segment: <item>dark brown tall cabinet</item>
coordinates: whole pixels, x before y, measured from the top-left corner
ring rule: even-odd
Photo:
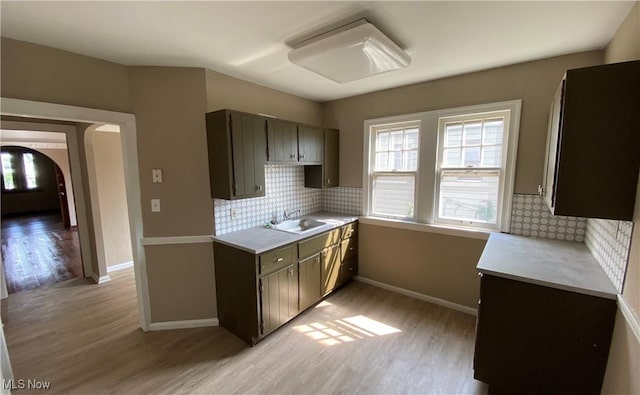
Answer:
[[[266,137],[266,122],[264,118],[248,114],[226,110],[206,113],[210,182],[212,197],[230,200],[264,196],[265,190]]]
[[[568,70],[556,94],[551,108],[547,146],[545,181],[541,192],[554,215],[561,215],[622,220],[631,220],[633,216],[640,162],[640,60],[578,69]]]
[[[327,188],[339,186],[339,131],[334,129],[324,129],[323,134],[324,148],[322,165],[309,166],[305,166],[305,186],[313,188]]]

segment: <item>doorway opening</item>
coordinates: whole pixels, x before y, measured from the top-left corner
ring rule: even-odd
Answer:
[[[65,133],[58,133],[3,130],[0,132],[2,167],[2,203],[1,238],[3,267],[7,293],[13,293],[84,276],[81,255],[72,185],[69,181],[70,172]]]

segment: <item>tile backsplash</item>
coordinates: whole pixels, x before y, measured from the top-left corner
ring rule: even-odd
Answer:
[[[540,238],[582,242],[585,240],[586,228],[587,227],[585,218],[567,216],[553,216],[541,197],[537,195],[514,194],[513,197],[510,230],[511,234]]]
[[[266,165],[265,170],[265,197],[244,199],[232,201],[220,199],[214,199],[214,222],[215,234],[218,235],[262,225],[270,221],[276,216],[280,222],[283,218],[284,210],[300,210],[300,216],[322,210],[322,189],[304,188],[304,167],[291,165]],[[231,219],[231,209],[236,210],[237,218]]]
[[[587,225],[585,243],[594,257],[600,264],[618,291],[622,292],[624,278],[631,242],[631,236],[634,222],[628,221],[607,220],[601,219],[587,219]]]
[[[363,189],[356,187],[335,187],[322,190],[322,207],[323,211],[336,212],[334,213],[357,215],[362,215]]]

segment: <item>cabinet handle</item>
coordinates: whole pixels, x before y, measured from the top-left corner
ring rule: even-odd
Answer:
[[[349,247],[349,251],[353,251],[355,248],[356,247]]]
[[[295,159],[296,155],[297,154],[291,153],[290,155],[290,159]]]
[[[288,271],[289,275],[293,275],[293,269],[289,269]]]
[[[302,160],[306,157],[304,156],[306,155],[302,154],[300,156],[299,154],[299,159]]]
[[[262,185],[256,185],[256,190],[261,192],[263,187]]]
[[[327,184],[330,185],[331,183],[331,179],[329,179],[331,178],[327,179]]]
[[[538,185],[538,194],[539,196],[543,196],[544,194],[544,189],[542,185]]]
[[[276,262],[281,262],[285,259],[282,257],[278,257],[276,260]]]

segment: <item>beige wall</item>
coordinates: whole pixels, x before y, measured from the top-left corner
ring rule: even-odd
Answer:
[[[147,271],[151,304],[151,322],[157,322],[186,320],[209,319],[217,317],[217,310],[213,260],[213,249],[210,243],[199,244],[146,246],[145,250],[147,265]]]
[[[130,67],[129,72],[132,104],[136,118],[142,206],[145,237],[206,235],[213,233],[213,209],[209,186],[207,145],[205,127],[206,98],[205,69],[156,67]],[[152,184],[152,168],[161,168],[163,172],[163,184]],[[161,212],[152,214],[150,204],[152,198],[161,199]]]
[[[481,240],[365,224],[359,224],[359,276],[473,308],[477,308],[480,281],[477,273],[476,266],[486,242]]]
[[[319,103],[279,91],[227,76],[207,69],[206,75],[207,87],[207,112],[222,109],[229,109],[251,113],[262,113],[272,115],[282,119],[319,126],[323,125],[322,107]]]
[[[93,147],[100,213],[106,265],[108,267],[132,261],[132,252],[125,184],[122,151],[119,133],[102,132],[91,130]]]
[[[0,57],[2,61],[2,69],[0,81],[0,93],[2,97],[48,102],[117,111],[130,112],[131,108],[129,98],[126,66],[43,46],[1,37]]]
[[[631,325],[619,311],[617,315],[609,359],[602,392],[610,394],[640,394],[640,339],[634,335],[631,329]],[[636,2],[608,45],[605,51],[605,63],[612,63],[633,60],[640,60],[640,2]],[[640,320],[640,179],[637,190],[633,222],[634,222],[631,245],[622,298],[629,305],[635,316],[637,326]]]
[[[537,193],[537,187],[542,181],[548,112],[551,100],[566,69],[602,64],[603,51],[593,51],[546,59],[442,79],[324,103],[324,116],[325,126],[340,129],[340,185],[362,187],[363,143],[363,123],[365,119],[496,102],[508,100],[522,99],[521,123],[516,168],[515,193]]]

